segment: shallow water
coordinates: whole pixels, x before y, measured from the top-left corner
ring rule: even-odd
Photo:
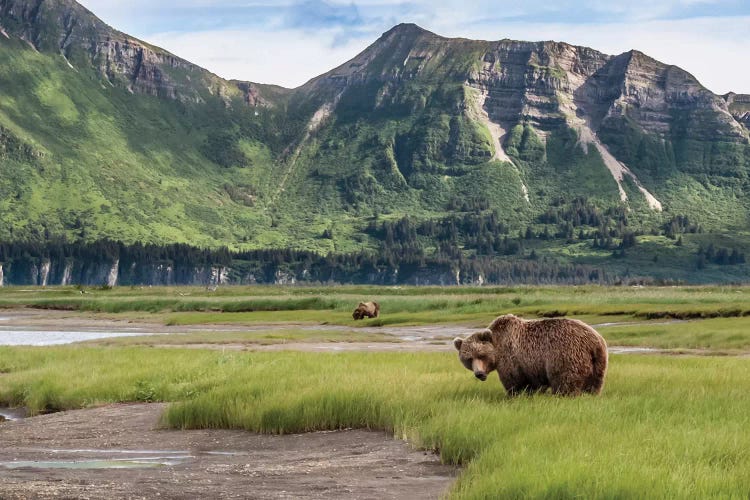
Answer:
[[[52,469],[112,469],[135,468],[150,468],[179,465],[196,457],[185,450],[105,449],[65,449],[43,448],[28,448],[27,451],[44,454],[45,458],[51,456],[61,456],[61,459],[43,460],[17,460],[0,462],[0,468],[12,469],[27,468]],[[81,458],[71,458],[70,455]]]
[[[59,460],[49,461],[22,461],[0,462],[0,467],[8,469],[30,468],[51,469],[113,469],[136,468],[150,468],[177,465],[192,457],[187,456],[183,457],[153,457],[126,459],[94,460],[72,461]]]
[[[138,331],[53,331],[6,329],[0,328],[0,346],[42,346],[61,345],[84,341],[118,337],[142,336],[147,335],[155,335],[153,333]]]
[[[126,449],[53,449],[39,448],[32,451],[37,451],[58,454],[62,454],[66,453],[73,454],[111,454],[162,455],[172,457],[182,455],[189,455],[190,452],[186,450],[152,450],[136,449],[132,450]]]
[[[135,468],[149,468],[180,465],[197,457],[186,450],[108,449],[65,449],[43,448],[28,448],[24,451],[41,453],[47,456],[64,456],[66,459],[38,460],[17,460],[0,462],[0,468],[12,469],[27,468],[52,469],[112,469]],[[197,455],[220,456],[242,456],[248,454],[243,452],[227,451],[201,451]],[[73,459],[69,458],[70,455],[84,457]],[[110,455],[105,457],[93,458],[98,455]],[[119,459],[118,456],[127,455]]]
[[[12,409],[8,408],[0,408],[0,416],[4,417],[6,420],[11,421],[18,420],[22,419],[26,417],[26,411],[21,408]]]
[[[637,354],[658,353],[662,353],[666,352],[662,349],[645,347],[615,346],[610,346],[608,350],[610,354]]]

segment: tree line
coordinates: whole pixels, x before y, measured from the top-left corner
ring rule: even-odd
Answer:
[[[483,202],[455,201],[456,207],[467,211],[439,219],[419,220],[408,216],[397,219],[371,221],[363,230],[374,241],[374,247],[351,253],[332,253],[324,255],[302,249],[269,249],[232,251],[225,247],[210,249],[181,244],[129,244],[108,240],[87,243],[62,241],[0,243],[0,260],[6,283],[33,284],[40,281],[40,268],[48,269],[48,283],[55,284],[66,280],[94,285],[116,271],[118,284],[193,284],[224,280],[235,283],[317,282],[393,284],[522,283],[617,283],[622,278],[605,267],[576,264],[537,253],[546,246],[539,242],[557,240],[567,244],[583,242],[593,249],[610,251],[611,258],[622,258],[638,245],[638,237],[647,233],[672,238],[675,246],[682,246],[682,235],[699,233],[704,230],[686,216],[676,215],[649,230],[631,223],[628,211],[621,207],[602,209],[584,198],[576,198],[570,201],[558,200],[528,225],[512,228]],[[698,248],[694,268],[699,270],[710,264],[727,266],[746,263],[745,256],[739,249],[710,246]],[[333,230],[327,230],[322,238],[334,239]],[[690,253],[685,253],[686,263],[692,267]]]

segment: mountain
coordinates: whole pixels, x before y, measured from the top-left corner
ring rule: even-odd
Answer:
[[[182,101],[203,102],[210,96],[218,95],[228,102],[234,98],[241,97],[253,105],[262,102],[260,86],[239,82],[228,82],[193,64],[169,53],[111,28],[78,3],[71,0],[42,1],[9,0],[0,3],[4,36],[8,39],[11,33],[24,41],[33,49],[46,53],[60,54],[74,69],[93,67],[108,84],[121,86],[132,92]]]
[[[126,242],[171,243],[242,248],[298,248],[324,253],[383,249],[402,217],[409,215],[409,230],[399,237],[427,256],[444,251],[472,255],[549,258],[654,273],[664,268],[658,255],[667,255],[689,274],[709,243],[742,253],[748,246],[750,147],[750,95],[715,95],[684,70],[633,51],[614,56],[560,42],[484,41],[444,38],[410,23],[395,26],[352,60],[295,89],[226,80],[167,52],[111,28],[73,0],[0,0],[0,221],[0,241],[92,241],[107,238]],[[635,234],[640,252],[625,251],[626,234]],[[433,228],[452,227],[447,237]],[[684,244],[675,249],[676,238],[684,235]],[[490,246],[476,240],[483,233]],[[507,240],[519,240],[520,251]]]
[[[354,60],[304,86],[301,91],[319,93],[327,89],[327,110],[335,109],[330,131],[336,135],[352,121],[361,128],[364,115],[372,128],[363,135],[377,135],[382,141],[362,158],[387,154],[390,147],[395,165],[390,171],[393,184],[400,180],[410,187],[446,190],[440,183],[455,181],[487,168],[504,171],[503,184],[514,184],[514,192],[498,197],[522,209],[521,197],[531,205],[544,206],[560,192],[642,203],[659,212],[665,202],[675,211],[687,210],[694,200],[683,200],[669,187],[671,182],[688,182],[707,174],[721,182],[744,183],[747,173],[748,116],[738,116],[742,97],[720,97],[703,88],[692,75],[674,66],[665,65],[637,51],[611,57],[587,48],[552,42],[533,43],[512,41],[486,42],[443,38],[409,24],[395,27]],[[315,164],[332,163],[321,150]],[[374,176],[381,181],[390,174],[384,171]],[[488,165],[505,162],[506,168]]]

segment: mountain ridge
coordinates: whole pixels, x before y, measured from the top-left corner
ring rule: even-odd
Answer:
[[[38,50],[59,52],[69,64],[93,64],[111,85],[117,79],[131,91],[174,99],[201,100],[203,91],[215,92],[229,99],[235,93],[244,90],[246,101],[254,105],[258,99],[259,89],[267,86],[247,82],[239,82],[235,85],[213,73],[165,50],[111,27],[82,5],[72,0],[1,0],[0,5],[0,25],[7,36],[13,35],[18,36]],[[184,70],[200,77],[201,83],[205,88],[198,92],[190,83],[163,69]]]
[[[634,49],[615,56],[563,42],[486,41],[443,37],[410,23],[395,25],[352,59],[294,89],[224,79],[170,53],[111,28],[73,0],[0,0],[0,65],[9,70],[0,75],[0,211],[0,240],[117,239],[127,242],[178,243],[239,248],[305,248],[322,254],[383,249],[388,232],[371,226],[408,216],[419,223],[411,251],[516,258],[526,250],[493,234],[492,245],[475,245],[476,235],[456,231],[447,250],[431,226],[477,211],[508,235],[546,235],[536,250],[547,258],[589,263],[606,258],[618,243],[600,243],[632,232],[646,242],[677,220],[714,229],[744,250],[750,213],[750,96],[742,94],[715,95],[685,70],[658,61]],[[685,236],[688,242],[678,255],[699,251],[703,236]],[[584,208],[602,216],[561,220]],[[671,239],[657,239],[654,248],[671,248]]]

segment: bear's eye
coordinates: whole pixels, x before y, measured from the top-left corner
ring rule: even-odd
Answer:
[[[462,361],[464,366],[468,369],[472,370],[472,360],[473,359],[469,358]]]

